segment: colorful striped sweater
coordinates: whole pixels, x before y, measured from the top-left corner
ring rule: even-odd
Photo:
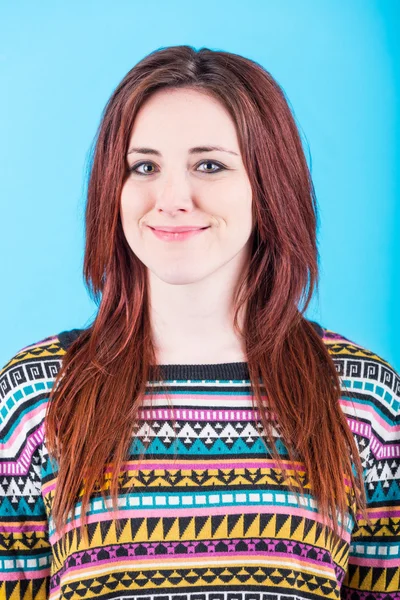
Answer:
[[[90,599],[181,600],[303,600],[307,599],[400,600],[400,376],[379,356],[336,333],[314,323],[334,360],[343,385],[340,403],[359,448],[372,527],[349,511],[344,534],[339,544],[333,545],[328,527],[322,524],[311,494],[299,500],[285,487],[279,470],[266,452],[260,436],[260,420],[252,408],[246,362],[205,365],[164,365],[172,406],[157,389],[157,382],[149,378],[148,387],[157,393],[150,408],[145,402],[137,432],[133,437],[118,502],[122,527],[120,536],[99,491],[90,500],[88,545],[80,538],[79,519],[69,520],[65,535],[60,539],[54,530],[51,513],[53,492],[57,482],[56,472],[52,471],[46,449],[43,424],[49,394],[67,348],[80,331],[76,329],[44,339],[19,351],[0,372],[0,600],[86,600]],[[140,469],[137,460],[144,438],[151,442]],[[176,437],[171,425],[173,416],[177,422]],[[285,448],[282,443],[278,448],[284,459]]]

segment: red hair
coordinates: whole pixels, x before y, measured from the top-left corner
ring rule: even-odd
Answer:
[[[333,361],[322,338],[304,314],[318,285],[318,253],[316,240],[317,208],[314,189],[295,121],[284,93],[272,76],[256,62],[232,53],[182,45],[160,49],[149,54],[131,69],[116,88],[105,107],[95,141],[89,180],[85,220],[86,233],[84,275],[89,292],[99,307],[94,321],[68,348],[51,394],[45,421],[47,446],[50,456],[58,461],[58,479],[53,504],[53,519],[58,530],[65,526],[68,514],[78,496],[83,493],[81,518],[83,527],[90,495],[101,488],[104,499],[104,467],[112,461],[111,503],[117,511],[118,475],[127,454],[151,367],[157,368],[150,327],[146,267],[132,252],[123,233],[120,215],[121,189],[128,176],[127,150],[134,121],[140,107],[154,92],[163,88],[188,88],[207,93],[225,106],[236,126],[242,157],[253,190],[253,240],[249,268],[238,283],[235,298],[235,329],[244,339],[254,402],[261,415],[268,444],[280,467],[284,469],[275,445],[271,421],[261,398],[260,381],[264,384],[270,410],[279,425],[279,433],[288,449],[289,461],[303,460],[307,476],[304,483],[295,469],[286,472],[286,484],[292,491],[303,493],[308,486],[316,498],[320,512],[332,520],[334,532],[338,532],[337,510],[343,523],[349,504],[366,515],[361,463],[356,444],[339,403],[340,381]],[[237,314],[246,305],[243,330],[239,331]],[[344,483],[344,475],[351,480],[350,493]]]

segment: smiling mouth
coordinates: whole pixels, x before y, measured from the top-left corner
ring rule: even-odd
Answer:
[[[148,226],[151,228],[155,230],[169,232],[173,233],[190,231],[208,228],[208,226],[174,226],[176,227],[170,226]]]
[[[156,229],[149,226],[149,228],[154,234],[158,239],[165,241],[183,241],[196,236],[200,234],[209,228],[209,226],[202,228],[191,228],[193,229],[186,228],[182,231],[167,231],[160,229]]]

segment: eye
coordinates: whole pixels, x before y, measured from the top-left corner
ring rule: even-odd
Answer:
[[[137,171],[138,168],[144,165],[151,165],[152,163],[148,161],[144,162],[142,162],[129,168],[129,172],[134,172],[140,175],[145,175],[146,173],[141,172]],[[150,174],[152,174],[151,172]]]
[[[215,161],[205,160],[207,161],[203,161],[197,166],[205,165],[203,164],[213,165],[217,166],[218,170],[211,171],[207,170],[201,172],[208,173],[216,173],[220,171],[225,170],[225,166],[224,168],[220,163],[213,162]]]
[[[199,163],[198,167],[205,164],[208,165],[213,165],[217,167],[217,170],[212,171],[207,169],[200,172],[213,174],[226,169],[223,165],[214,161],[205,160]],[[154,173],[149,172],[145,173],[138,171],[139,167],[146,165],[150,165],[154,166],[153,162],[147,161],[143,161],[129,168],[129,172],[133,172],[142,175],[150,175]]]

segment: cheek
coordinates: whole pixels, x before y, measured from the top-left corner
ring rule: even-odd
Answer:
[[[227,225],[237,230],[238,229],[243,231],[243,235],[252,225],[252,192],[250,187],[246,183],[240,182],[238,186],[228,192],[225,192],[224,196],[219,199],[219,204],[221,208],[220,214],[226,218]],[[223,202],[220,201],[223,197]]]
[[[141,200],[139,195],[135,194],[132,194],[132,191],[129,191],[129,186],[123,188],[121,195],[120,209],[121,219],[124,228],[129,228],[134,226],[137,226],[139,221],[145,212],[145,208],[144,204]]]

